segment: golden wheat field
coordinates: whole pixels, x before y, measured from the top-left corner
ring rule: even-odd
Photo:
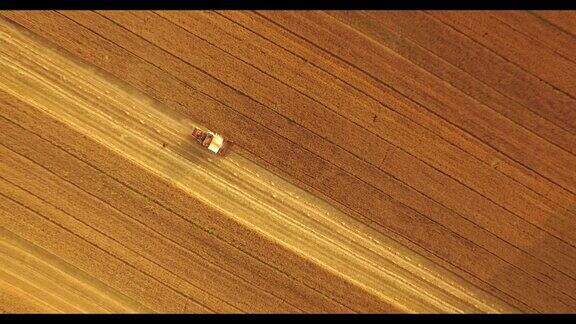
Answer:
[[[576,11],[68,11],[0,11],[0,313],[576,313]],[[216,155],[198,144],[191,134],[196,127],[220,132],[232,145],[224,156]]]

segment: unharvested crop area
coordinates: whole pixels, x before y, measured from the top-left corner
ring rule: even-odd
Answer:
[[[536,11],[469,12],[449,11],[0,11],[0,312],[9,312],[345,313],[434,312],[576,312],[576,12]],[[190,133],[198,125],[221,133],[234,143],[228,156],[215,156],[196,144]]]

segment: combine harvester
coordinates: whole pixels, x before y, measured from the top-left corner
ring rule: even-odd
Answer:
[[[209,131],[205,131],[198,128],[195,128],[192,133],[193,137],[203,146],[205,147],[213,153],[219,155],[223,156],[227,153],[229,146],[230,148],[231,143],[225,139],[222,135]]]

